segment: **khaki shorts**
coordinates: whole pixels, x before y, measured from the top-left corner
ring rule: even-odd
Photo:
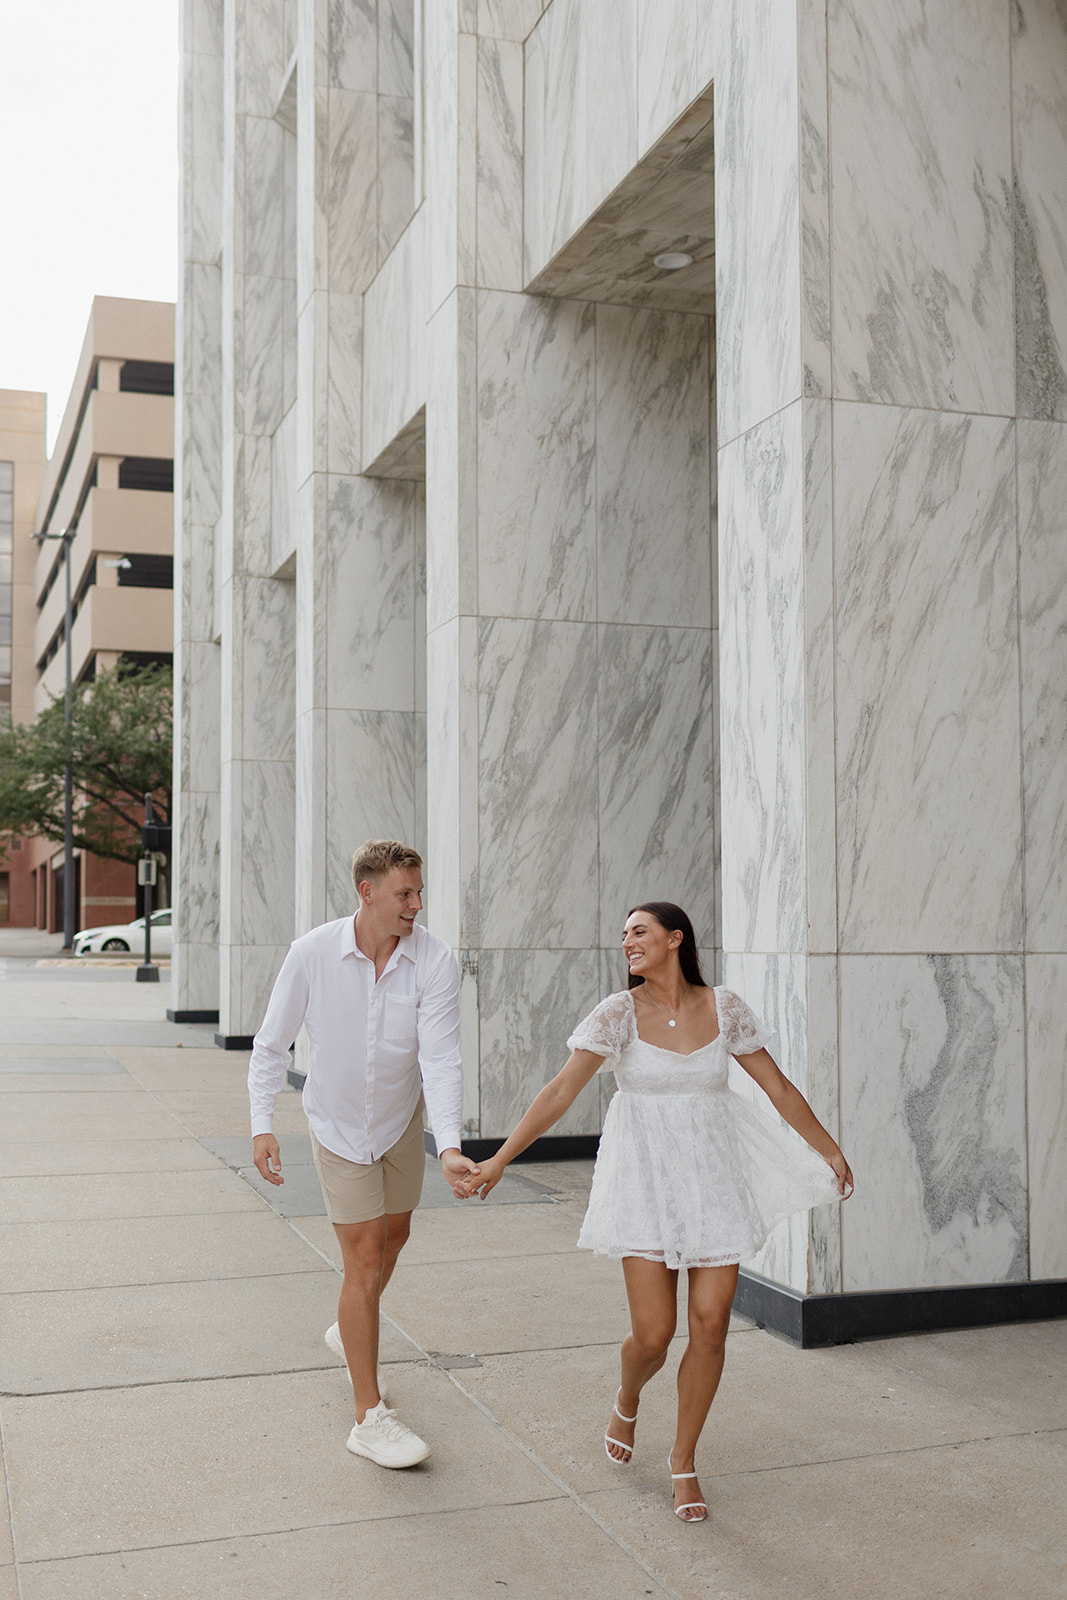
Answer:
[[[407,1128],[398,1141],[377,1160],[365,1165],[353,1162],[323,1147],[311,1133],[312,1151],[330,1222],[343,1225],[366,1222],[388,1215],[407,1213],[415,1209],[421,1196],[425,1166],[425,1148],[423,1136],[423,1103],[421,1099]]]

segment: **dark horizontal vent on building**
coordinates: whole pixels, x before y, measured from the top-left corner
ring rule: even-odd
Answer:
[[[118,585],[124,587],[171,589],[173,585],[173,558],[169,556],[134,554],[124,558],[130,565],[118,568]]]
[[[173,461],[169,459],[127,457],[121,463],[119,469],[119,489],[134,489],[173,493]]]
[[[172,653],[126,651],[120,655],[118,665],[120,675],[125,675],[152,667],[171,667],[173,662]]]
[[[125,392],[174,396],[174,364],[168,363],[128,360],[123,363],[120,375],[120,390]]]

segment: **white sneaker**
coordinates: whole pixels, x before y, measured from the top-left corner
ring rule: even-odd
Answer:
[[[347,1449],[355,1454],[365,1456],[381,1466],[389,1468],[406,1468],[424,1461],[430,1454],[430,1447],[401,1422],[393,1412],[382,1401],[378,1406],[366,1412],[363,1424],[355,1423],[347,1442]]]
[[[347,1361],[339,1331],[339,1325],[336,1321],[324,1334],[324,1339],[329,1349],[343,1362]],[[377,1377],[380,1398],[383,1402],[388,1398],[386,1385],[382,1371],[379,1367]]]

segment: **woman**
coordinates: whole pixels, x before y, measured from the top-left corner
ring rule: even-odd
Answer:
[[[579,1246],[622,1260],[632,1326],[621,1350],[621,1379],[604,1442],[609,1458],[622,1466],[631,1460],[641,1390],[663,1365],[676,1327],[678,1273],[688,1270],[688,1343],[679,1368],[677,1432],[669,1461],[676,1515],[690,1523],[708,1516],[695,1471],[695,1448],[719,1383],[739,1262],[753,1256],[783,1216],[851,1193],[853,1177],[842,1151],[764,1048],[769,1035],[741,998],[724,988],[709,989],[702,976],[691,922],[683,910],[667,902],[650,902],[629,913],[623,938],[630,987],[603,1000],[566,1041],[573,1052],[559,1074],[542,1089],[501,1149],[456,1193],[488,1195],[512,1159],[556,1123],[600,1068],[613,1067],[618,1085],[606,1118]],[[728,1055],[733,1055],[807,1146],[729,1089],[727,1082]]]

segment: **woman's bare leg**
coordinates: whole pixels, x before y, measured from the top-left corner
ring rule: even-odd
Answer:
[[[677,1273],[663,1264],[636,1257],[625,1257],[623,1267],[631,1319],[631,1333],[624,1339],[621,1351],[621,1384],[617,1401],[618,1411],[627,1417],[636,1417],[641,1391],[646,1383],[663,1366],[677,1323]],[[613,1411],[606,1432],[621,1442],[621,1447],[608,1443],[607,1448],[612,1458],[625,1464],[631,1457],[635,1424],[622,1421]]]
[[[691,1473],[695,1466],[695,1449],[719,1384],[724,1362],[726,1339],[739,1268],[734,1265],[718,1268],[689,1268],[688,1332],[689,1338],[678,1372],[678,1421],[675,1445],[671,1455],[671,1473]],[[699,1501],[703,1498],[696,1475],[674,1481],[675,1506]],[[683,1520],[703,1520],[703,1513],[698,1510],[683,1514]]]

